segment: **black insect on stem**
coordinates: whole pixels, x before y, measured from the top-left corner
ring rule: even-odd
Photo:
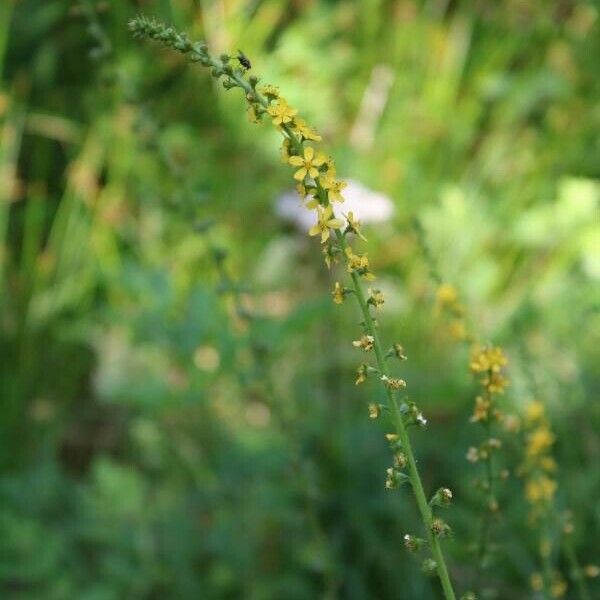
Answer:
[[[248,70],[250,70],[252,67],[251,63],[247,56],[240,50],[238,48],[238,53],[237,57],[236,57],[239,62],[241,66]]]

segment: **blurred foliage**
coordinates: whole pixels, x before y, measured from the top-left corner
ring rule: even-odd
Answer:
[[[134,43],[126,30],[127,19],[140,10],[169,21],[219,51],[242,48],[263,80],[276,84],[322,133],[341,171],[392,197],[396,206],[393,223],[369,231],[372,262],[389,297],[381,318],[407,349],[406,380],[429,418],[431,431],[416,437],[427,488],[451,485],[457,502],[448,514],[456,535],[447,545],[459,589],[475,585],[470,544],[478,534],[476,471],[463,457],[477,435],[469,420],[474,391],[464,351],[454,343],[434,309],[434,288],[410,224],[418,216],[442,274],[460,289],[480,336],[506,347],[513,384],[503,402],[517,414],[534,395],[546,404],[557,435],[558,510],[570,508],[576,517],[575,547],[583,564],[598,562],[596,538],[600,535],[599,410],[593,394],[598,390],[600,138],[598,7],[583,0],[422,1],[138,0],[3,0],[0,4],[0,390],[1,397],[0,588],[2,597],[95,600],[117,598],[434,598],[438,592],[400,542],[416,521],[409,494],[384,491],[387,451],[381,429],[366,418],[366,401],[376,390],[354,387],[356,313],[331,307],[329,275],[320,269],[318,249],[276,218],[272,201],[287,185],[273,130],[247,124],[241,98],[217,89],[209,76],[174,55]],[[529,577],[537,567],[536,537],[528,526],[521,479],[514,475],[505,486],[495,561],[486,581],[503,598],[530,598]],[[382,72],[392,76],[375,121],[363,109]],[[508,452],[507,466],[518,465],[521,447],[516,437]],[[227,249],[228,278],[220,271],[214,248]],[[216,221],[208,235],[193,226],[208,217]],[[558,550],[552,558],[557,568],[569,573]]]

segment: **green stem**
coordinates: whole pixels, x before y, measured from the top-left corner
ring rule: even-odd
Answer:
[[[564,538],[564,551],[570,566],[570,573],[571,577],[575,582],[578,594],[580,600],[592,600],[586,585],[585,577],[580,565],[574,549],[571,537],[567,534]]]
[[[446,600],[455,600],[455,595],[449,575],[439,540],[433,533],[431,527],[433,518],[431,509],[427,501],[407,430],[404,424],[395,393],[386,386],[385,389],[389,408],[395,428],[407,457],[409,476],[419,510],[427,532],[428,539],[433,557],[436,562],[438,574]],[[352,271],[351,275],[354,293],[360,307],[368,334],[374,338],[374,350],[379,371],[382,376],[389,375],[381,342],[367,304],[359,277],[356,273]],[[337,229],[336,235],[343,252],[346,246],[343,234]]]

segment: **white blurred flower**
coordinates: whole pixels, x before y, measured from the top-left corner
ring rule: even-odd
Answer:
[[[391,199],[383,194],[370,190],[357,181],[347,179],[348,186],[343,190],[344,202],[333,205],[335,215],[340,218],[352,211],[355,218],[359,220],[363,225],[385,221],[391,217],[394,211],[394,205]],[[305,232],[317,223],[316,212],[307,209],[303,205],[295,191],[290,191],[283,194],[277,199],[275,209],[278,216],[287,221],[291,222],[299,229]]]

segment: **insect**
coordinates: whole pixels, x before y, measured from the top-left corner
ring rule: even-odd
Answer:
[[[237,57],[236,57],[239,62],[241,66],[248,70],[252,68],[251,62],[248,58],[242,51],[238,49],[238,53]]]

